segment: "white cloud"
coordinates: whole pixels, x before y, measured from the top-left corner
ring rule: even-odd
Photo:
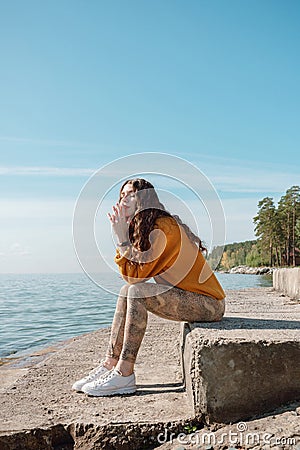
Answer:
[[[288,171],[280,169],[276,166],[272,167],[251,166],[245,165],[241,162],[240,165],[232,165],[228,162],[223,164],[217,163],[212,167],[211,165],[202,168],[210,179],[218,191],[229,192],[234,196],[239,193],[267,194],[271,193],[283,195],[288,188],[295,184],[299,184],[299,174],[296,166],[292,170]]]
[[[72,215],[75,201],[71,200],[49,199],[51,200],[27,199],[0,199],[0,220],[8,220],[15,221],[18,219],[25,219],[36,220],[34,219],[44,220],[48,218],[60,219],[65,218],[69,219]],[[23,223],[11,222],[17,226],[22,227]]]
[[[21,245],[19,242],[15,242],[10,245],[8,249],[8,254],[14,256],[27,256],[31,255],[31,253],[28,247],[26,246]]]
[[[1,272],[80,272],[81,270],[76,258],[72,240],[72,220],[75,200],[56,198],[41,200],[35,198],[17,199],[0,198],[0,217],[2,228],[0,239]],[[226,220],[226,243],[255,239],[253,219],[257,212],[257,203],[265,196],[281,197],[289,186],[300,183],[297,168],[286,170],[275,165],[262,167],[258,165],[229,160],[223,158],[207,157],[197,165],[210,180],[221,197]],[[166,177],[159,178],[153,174],[153,182],[158,183],[161,189],[166,189],[184,199],[191,212],[196,215],[200,237],[206,241],[210,240],[210,221],[198,199],[191,197],[186,201],[184,188],[176,190],[177,183]],[[0,174],[10,176],[64,176],[69,177],[84,176],[88,177],[94,173],[96,169],[88,168],[82,169],[47,167],[16,167],[0,168]],[[105,254],[111,255],[114,251],[111,239],[106,239],[110,230],[106,217],[106,213],[114,202],[120,184],[111,190],[99,209],[97,217],[97,232],[102,238]],[[95,187],[96,195],[101,193],[101,179],[109,177],[112,185],[119,179],[133,172],[129,163],[112,170],[104,170],[102,175],[96,180]],[[183,207],[174,198],[165,202],[171,212],[179,214],[183,220],[192,225]],[[178,171],[178,179],[196,184],[198,180],[196,171],[191,178],[190,173]],[[158,156],[157,171],[160,169]]]
[[[84,168],[70,168],[48,167],[43,166],[41,167],[34,167],[36,166],[29,167],[19,166],[9,167],[5,167],[1,166],[0,169],[0,175],[5,176],[54,176],[77,177],[88,176],[92,175],[95,171],[94,169]]]
[[[257,212],[257,202],[256,198],[247,198],[243,199],[239,198],[240,199],[226,199],[222,200],[226,221],[226,243],[237,242],[256,239],[254,232],[253,218]]]
[[[92,146],[96,147],[96,144],[87,143],[62,140],[44,139],[29,138],[12,136],[0,136],[0,141],[6,142],[10,142],[23,144],[46,145],[54,146],[73,147],[83,147]]]
[[[43,203],[30,201],[23,206],[21,202],[14,201],[14,215],[5,221],[6,225],[2,230],[0,239],[1,261],[1,273],[12,272],[16,273],[47,272],[81,272],[82,270],[77,260],[73,246],[72,229],[72,221],[73,203],[47,201]],[[227,200],[223,201],[226,219],[226,242],[240,241],[253,238],[253,232],[252,217],[255,212],[256,202],[252,200],[242,200]],[[110,226],[105,216],[99,211],[96,222],[96,227],[102,253],[110,255],[111,265],[115,266],[113,262],[114,250]],[[210,224],[201,207],[197,208],[193,203],[187,202],[196,217],[199,224],[199,236],[208,243],[210,236]],[[171,212],[175,212],[175,207],[173,203],[169,205]],[[1,215],[3,215],[3,202],[0,207]],[[187,222],[186,217],[181,215],[182,219]],[[105,204],[102,211],[106,210]],[[60,206],[55,208],[55,204]]]
[[[196,160],[194,165],[198,168],[200,172],[194,171],[190,173],[187,164],[180,167],[179,160],[171,159],[169,163],[166,154],[162,157],[163,165],[160,165],[159,153],[157,153],[156,168],[153,172],[153,158],[151,158],[150,171],[148,161],[147,154],[144,155],[144,171],[137,174],[144,174],[145,178],[154,179],[162,187],[170,187],[176,183],[172,178],[167,176],[168,172],[176,175],[176,179],[188,185],[190,183],[195,185],[199,182],[204,186],[199,176],[202,172],[211,182],[218,191],[229,192],[233,195],[237,193],[284,193],[291,185],[299,183],[298,167],[289,166],[285,168],[276,164],[270,164],[262,166],[258,163],[232,159],[229,160],[221,157],[207,157]],[[0,176],[31,176],[90,177],[101,168],[74,168],[62,167],[32,166],[26,167],[22,166],[0,167]],[[105,165],[97,179],[100,188],[101,180],[110,178],[112,186],[119,180],[130,177],[136,173],[132,158],[121,158],[112,164]],[[143,167],[143,159],[139,159],[138,168]],[[155,175],[161,172],[167,174],[164,176]],[[176,170],[178,163],[180,170]]]
[[[72,231],[70,226],[60,227],[60,229],[54,229],[47,225],[47,220],[42,226],[35,228],[31,227],[25,228],[21,227],[17,228],[7,228],[2,232],[0,246],[2,255],[0,269],[0,273],[55,273],[78,272],[82,271],[76,257],[73,246],[72,235]]]

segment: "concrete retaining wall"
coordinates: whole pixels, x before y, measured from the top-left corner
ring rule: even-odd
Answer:
[[[295,268],[291,268],[277,269],[273,272],[273,285],[274,289],[282,292],[288,296],[294,299],[300,299],[300,267]]]

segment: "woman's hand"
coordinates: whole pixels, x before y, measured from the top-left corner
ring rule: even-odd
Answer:
[[[112,226],[112,228],[117,237],[117,238],[120,243],[123,242],[127,241],[129,239],[128,226],[127,220],[125,216],[125,208],[121,205],[118,203],[115,204],[117,205],[112,207],[113,211],[112,215],[109,213],[107,214]]]

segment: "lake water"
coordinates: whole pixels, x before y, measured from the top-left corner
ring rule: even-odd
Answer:
[[[117,296],[102,289],[92,282],[83,274],[26,274],[18,275],[12,274],[10,275],[0,275],[0,318],[1,322],[0,343],[0,359],[22,356],[59,341],[111,325]],[[225,291],[229,289],[237,289],[272,286],[271,276],[263,276],[236,274],[217,274],[218,278]],[[119,275],[110,275],[104,274],[106,286],[110,286],[115,293],[124,283]]]

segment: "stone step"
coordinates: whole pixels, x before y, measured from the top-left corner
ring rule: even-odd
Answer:
[[[207,423],[218,422],[226,423],[246,419],[258,414],[263,414],[283,404],[300,398],[300,305],[275,292],[271,288],[261,291],[260,295],[251,297],[251,289],[247,290],[241,299],[241,290],[238,297],[231,293],[224,319],[217,323],[200,323],[182,324],[182,331],[183,363],[188,397],[194,409],[194,416],[204,417]]]

